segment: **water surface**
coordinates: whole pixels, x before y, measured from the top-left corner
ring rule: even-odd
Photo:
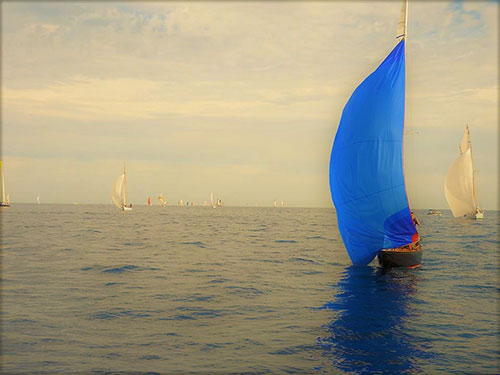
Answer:
[[[363,374],[493,374],[499,372],[498,329],[498,212],[487,211],[483,222],[452,218],[448,211],[441,217],[430,217],[419,211],[424,250],[423,266],[419,269],[382,272],[374,261],[369,267],[352,267],[339,236],[334,209],[276,208],[135,207],[130,213],[105,205],[14,205],[2,212],[2,369],[4,373],[139,373],[178,374],[182,373]]]

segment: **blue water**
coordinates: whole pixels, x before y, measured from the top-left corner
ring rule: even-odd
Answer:
[[[12,374],[47,373],[106,373],[209,374],[250,373],[293,374],[499,374],[498,248],[499,212],[487,211],[483,222],[452,218],[447,210],[442,217],[430,217],[419,211],[424,258],[422,268],[382,272],[375,262],[366,267],[352,267],[336,228],[334,209],[269,208],[137,207],[131,212],[122,212],[109,205],[17,205],[1,210],[2,226],[2,372]]]

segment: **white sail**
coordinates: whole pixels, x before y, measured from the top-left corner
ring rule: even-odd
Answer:
[[[457,217],[472,215],[476,212],[476,204],[474,196],[473,169],[471,149],[467,148],[450,167],[446,176],[444,189],[446,198],[454,216]]]
[[[215,208],[214,197],[213,192],[211,192],[210,198],[210,202],[212,207]]]
[[[465,130],[464,133],[460,146],[459,146],[461,154],[465,152],[466,150],[470,148],[470,135],[468,125],[467,125]]]
[[[162,191],[158,197],[158,200],[160,205],[163,206],[165,203],[163,195],[163,193]]]
[[[40,201],[40,196],[37,196],[36,198],[37,204],[41,204]]]
[[[112,200],[115,205],[119,208],[122,209],[123,205],[124,207],[124,202],[123,202],[121,197],[122,193],[124,180],[125,178],[125,174],[121,174],[118,178],[113,185],[112,192]]]
[[[5,186],[4,175],[3,168],[0,161],[1,177],[1,203],[6,202],[5,195]]]

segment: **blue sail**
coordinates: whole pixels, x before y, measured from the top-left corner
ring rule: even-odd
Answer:
[[[374,72],[370,75],[357,87],[344,108],[331,153],[329,177],[331,194],[337,212],[338,226],[346,248],[353,263],[357,265],[367,265],[381,249],[399,247],[413,242],[416,235],[416,229],[411,217],[405,187],[403,165],[403,144],[405,89],[405,56],[404,39],[402,39]]]

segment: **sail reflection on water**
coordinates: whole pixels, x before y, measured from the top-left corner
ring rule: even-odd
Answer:
[[[318,344],[321,348],[323,356],[339,370],[359,374],[410,374],[422,372],[417,362],[433,356],[427,343],[411,334],[412,320],[419,316],[414,308],[417,299],[416,294],[418,287],[418,273],[405,269],[395,269],[385,272],[368,267],[352,267],[347,268],[338,285],[339,290],[334,301],[325,304],[322,308],[334,311],[336,318],[326,326],[327,335],[318,339]]]

